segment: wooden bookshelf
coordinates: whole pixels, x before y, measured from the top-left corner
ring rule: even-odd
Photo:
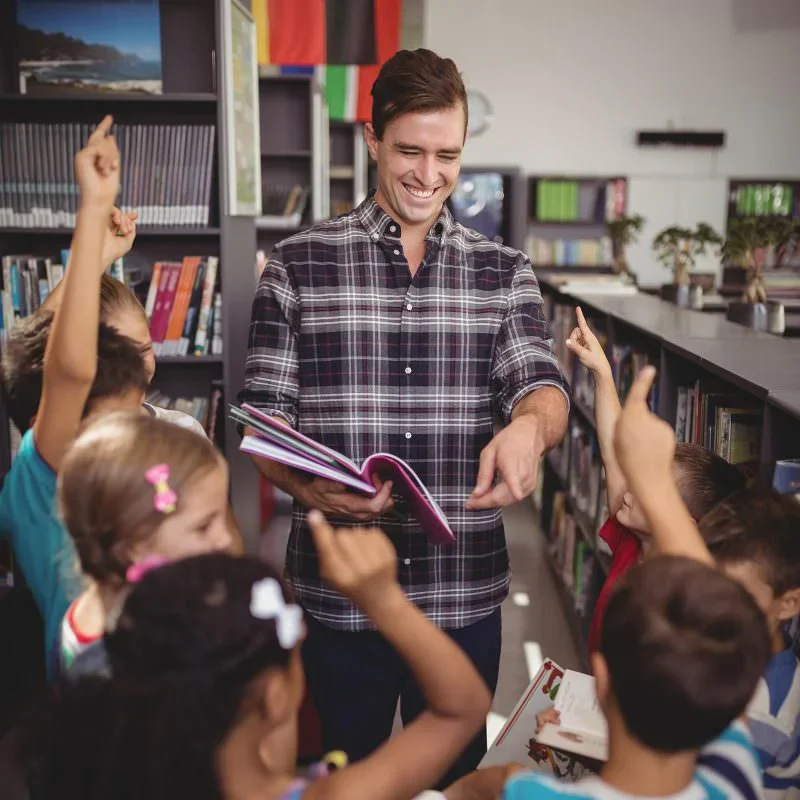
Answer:
[[[221,94],[221,67],[227,50],[219,26],[224,0],[164,0],[159,5],[163,95],[98,93],[76,94],[19,94],[16,47],[14,2],[0,4],[0,122],[56,123],[96,123],[105,113],[112,113],[116,123],[141,125],[202,124],[215,126],[212,172],[210,221],[208,227],[140,227],[130,259],[141,273],[145,286],[154,261],[178,259],[186,255],[219,257],[218,279],[222,294],[224,356],[160,358],[154,385],[171,397],[207,395],[211,382],[223,380],[226,403],[234,400],[243,383],[250,309],[255,288],[254,260],[256,237],[253,218],[228,216],[222,197],[227,175],[222,134],[226,126],[225,99]],[[41,641],[41,635],[30,637],[31,623],[23,593],[16,589],[0,598],[0,637],[14,657],[4,657],[0,672],[0,731],[14,708],[25,702],[41,679],[42,656],[27,645]],[[233,424],[225,424],[225,454],[230,467],[232,505],[242,529],[251,537],[259,528],[258,478],[250,460],[238,452],[239,439]],[[0,254],[21,253],[60,260],[59,250],[69,244],[70,230],[9,227],[0,230]],[[0,473],[9,468],[9,450],[7,413],[0,403]],[[291,143],[307,150],[311,143]]]
[[[524,248],[535,265],[552,272],[611,272],[611,245],[606,233],[606,220],[616,218],[626,213],[628,194],[627,178],[620,176],[555,175],[529,175],[527,181],[527,205]]]
[[[574,307],[580,304],[595,331],[605,339],[605,349],[614,367],[613,354],[624,347],[632,348],[658,367],[657,392],[651,399],[655,411],[674,428],[678,422],[679,393],[699,382],[702,394],[721,393],[741,407],[754,409],[761,416],[755,477],[770,485],[776,459],[800,457],[800,347],[796,342],[758,333],[727,321],[720,316],[680,308],[644,293],[628,297],[564,293],[556,284],[540,277],[547,315],[553,327],[556,351],[571,385],[575,385],[578,362],[562,344],[574,322]],[[562,445],[543,459],[541,489],[535,503],[544,533],[551,540],[555,497],[564,491],[564,507],[574,519],[575,536],[592,548],[591,558],[595,565],[591,586],[583,587],[584,613],[575,612],[576,599],[574,591],[568,604],[572,631],[587,631],[608,561],[597,540],[597,532],[607,516],[602,479],[596,510],[581,508],[575,495],[589,480],[589,475],[579,470],[569,446]],[[572,400],[567,441],[576,425],[590,436],[596,436],[593,414],[586,402]],[[563,581],[563,564],[552,565],[564,592],[570,593]],[[582,633],[575,642],[584,653],[587,641]],[[599,459],[590,463],[590,470],[601,470]],[[705,418],[701,429],[705,433],[711,419]],[[551,541],[551,553],[558,543]]]
[[[328,155],[326,167],[330,207],[329,212],[332,217],[345,213],[362,202],[367,194],[367,174],[368,154],[364,137],[364,127],[363,123],[333,120],[329,124]]]

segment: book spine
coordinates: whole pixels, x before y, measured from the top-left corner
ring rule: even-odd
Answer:
[[[196,334],[194,344],[194,355],[199,356],[205,355],[210,351],[209,344],[213,331],[209,324],[212,311],[218,264],[218,258],[210,255],[206,260],[206,271]]]
[[[187,356],[193,344],[197,328],[201,301],[203,292],[206,269],[206,259],[198,259],[194,280],[188,305],[183,329],[179,344],[178,355]]]
[[[211,351],[212,355],[223,355],[223,324],[222,301],[221,293],[216,293],[214,297],[214,310],[213,333]]]

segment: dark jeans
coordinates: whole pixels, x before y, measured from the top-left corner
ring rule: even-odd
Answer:
[[[392,646],[377,632],[342,632],[324,626],[307,613],[305,617],[308,633],[302,651],[308,686],[320,716],[323,742],[326,751],[337,749],[346,752],[351,762],[363,759],[390,737],[399,698],[403,725],[408,724],[425,709],[426,703],[408,668]],[[501,644],[501,613],[499,608],[486,618],[468,627],[447,632],[471,660],[493,695],[497,684]],[[476,768],[487,749],[485,725],[441,781],[442,788]]]

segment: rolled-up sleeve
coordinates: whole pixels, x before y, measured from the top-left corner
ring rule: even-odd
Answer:
[[[276,247],[276,253],[269,260],[261,276],[252,307],[244,388],[239,395],[240,402],[247,402],[274,416],[280,417],[296,428],[299,387],[297,341],[299,306],[297,294],[280,255],[280,250]]]
[[[506,313],[498,335],[492,367],[492,383],[497,411],[507,423],[515,406],[525,395],[546,386],[552,386],[562,391],[569,405],[568,383],[560,368],[553,350],[553,338],[543,311],[542,296],[530,262],[526,257],[520,255],[515,266]]]

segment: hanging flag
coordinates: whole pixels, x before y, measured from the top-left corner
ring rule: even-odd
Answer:
[[[263,65],[273,64],[291,66],[313,65],[325,63],[326,39],[326,0],[253,0],[253,13],[256,25],[258,64]]]
[[[402,6],[402,0],[375,0],[375,35],[377,55],[377,63],[373,66],[361,66],[358,71],[358,86],[356,92],[356,104],[355,119],[362,122],[370,122],[372,107],[371,88],[383,64],[399,50]]]
[[[376,0],[326,0],[326,56],[325,63],[329,65],[358,65],[365,64],[374,65],[377,61],[376,32]]]

